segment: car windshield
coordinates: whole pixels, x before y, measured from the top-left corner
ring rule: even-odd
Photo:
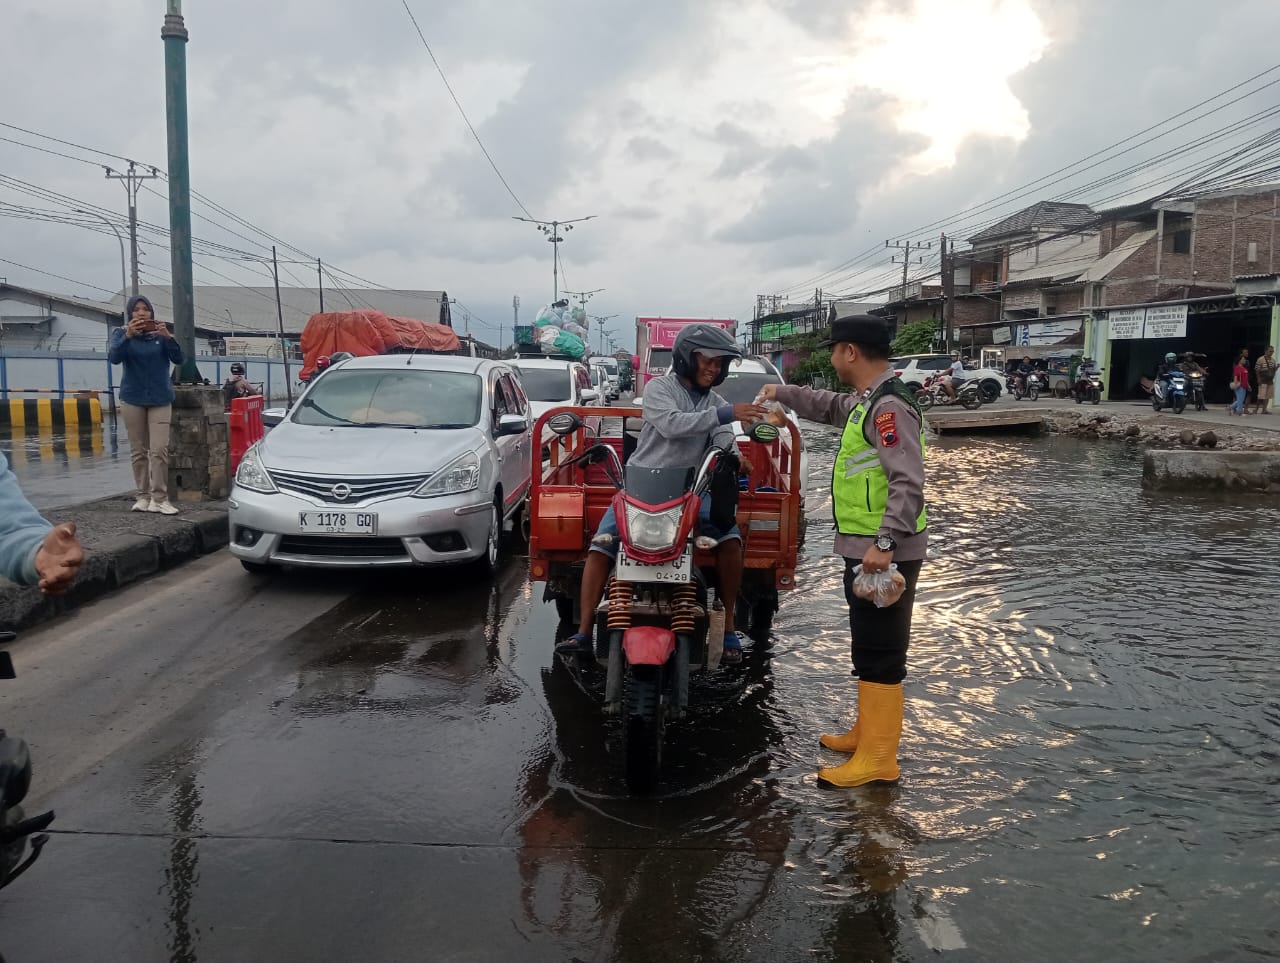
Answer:
[[[618,365],[616,360],[612,359],[605,359],[600,362],[600,366],[604,368],[609,375],[616,375],[618,372]]]
[[[470,373],[445,371],[379,369],[332,370],[319,379],[298,405],[291,420],[297,424],[330,427],[379,427],[417,429],[467,428],[478,423],[481,409],[482,385],[478,377]]]
[[[782,384],[781,379],[776,375],[760,372],[734,370],[732,367],[724,382],[713,390],[720,394],[729,404],[752,403],[759,391],[765,384]]]
[[[525,393],[529,400],[535,402],[567,402],[571,396],[570,380],[567,368],[541,368],[517,366]]]
[[[649,366],[649,371],[666,370],[670,368],[672,359],[672,353],[671,349],[659,348],[650,349]]]

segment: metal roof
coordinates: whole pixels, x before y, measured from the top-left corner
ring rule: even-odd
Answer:
[[[199,330],[229,335],[267,335],[279,333],[275,287],[213,286],[199,285],[195,287],[196,325]],[[437,322],[450,317],[444,291],[359,289],[341,288],[324,290],[324,306],[327,312],[371,308],[389,315]],[[311,316],[320,312],[320,292],[315,288],[280,287],[281,313],[286,334],[297,335]],[[143,285],[139,292],[152,302],[159,316],[170,320],[173,314],[171,291],[169,286]],[[118,314],[124,299],[117,295],[113,301],[114,313]]]
[[[55,303],[59,303],[102,314],[105,320],[120,321],[121,307],[106,303],[69,295],[57,294],[0,281],[0,298],[7,291],[13,291],[20,295],[26,295]]]
[[[1010,216],[990,227],[968,238],[969,244],[1040,230],[1060,230],[1086,226],[1097,221],[1097,214],[1088,205],[1051,201],[1041,201]]]

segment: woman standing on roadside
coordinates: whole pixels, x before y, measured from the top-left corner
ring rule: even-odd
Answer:
[[[128,301],[126,326],[112,330],[107,357],[110,363],[124,365],[119,395],[131,451],[131,461],[137,489],[137,499],[131,509],[173,515],[179,511],[168,500],[168,451],[173,393],[170,374],[172,365],[183,362],[182,350],[165,325],[156,321],[151,303],[143,296],[134,296]]]
[[[1268,346],[1263,354],[1257,361],[1254,368],[1258,382],[1254,414],[1265,414],[1274,392],[1274,383],[1278,365],[1275,355],[1275,346]]]
[[[1242,349],[1239,355],[1233,370],[1231,386],[1234,392],[1235,399],[1228,409],[1228,414],[1245,415],[1244,405],[1249,389],[1248,349]]]

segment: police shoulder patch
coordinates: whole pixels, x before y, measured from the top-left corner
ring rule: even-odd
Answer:
[[[899,441],[896,425],[896,414],[890,410],[876,416],[874,421],[882,446],[888,448],[895,447]]]

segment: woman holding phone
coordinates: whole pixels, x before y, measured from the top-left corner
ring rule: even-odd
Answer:
[[[119,396],[131,450],[131,461],[137,489],[137,497],[132,511],[148,511],[171,515],[179,511],[168,499],[168,452],[172,405],[174,394],[170,376],[171,366],[183,362],[182,350],[166,326],[156,320],[151,303],[144,296],[134,296],[128,301],[125,327],[112,330],[108,353],[109,363],[123,365]]]

